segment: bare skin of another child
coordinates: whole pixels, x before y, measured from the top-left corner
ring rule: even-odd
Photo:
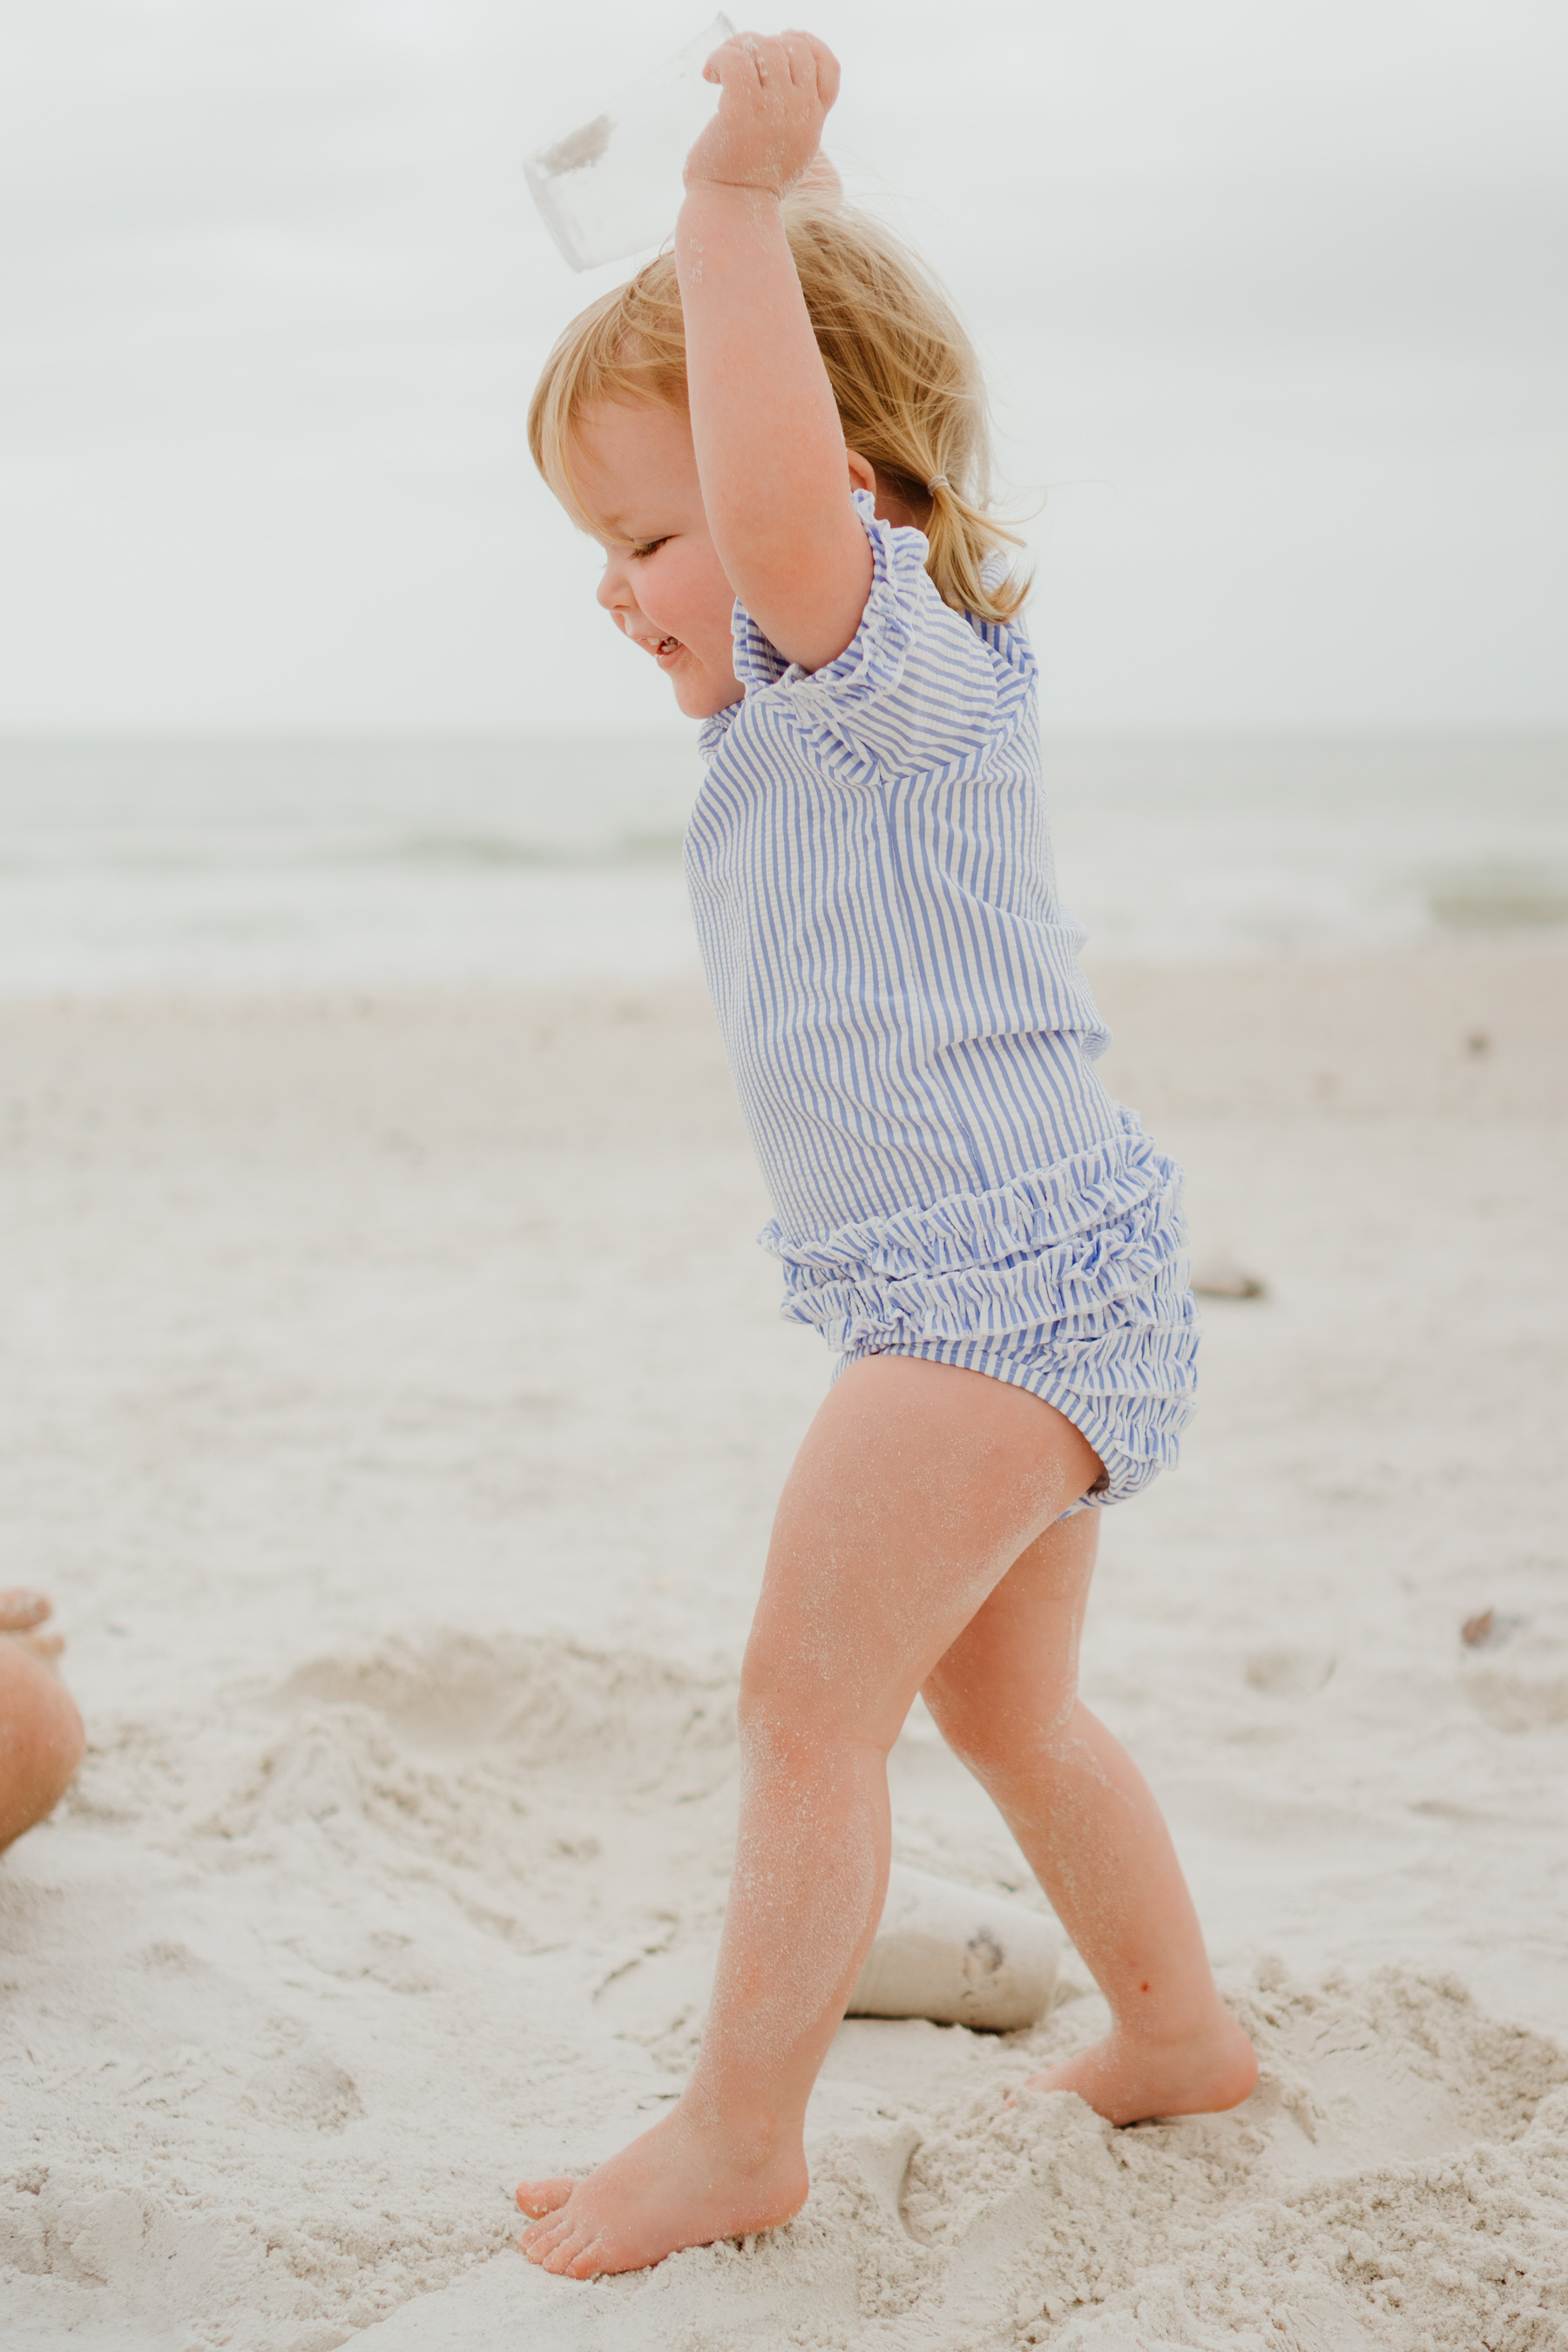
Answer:
[[[65,1643],[58,1633],[43,1630],[51,1612],[51,1603],[37,1591],[0,1591],[0,1851],[50,1812],[79,1769],[86,1741],[80,1714],[58,1675],[57,1663]]]

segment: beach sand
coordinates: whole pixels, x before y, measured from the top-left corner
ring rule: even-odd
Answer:
[[[1260,2045],[1263,2085],[1236,2115],[1112,2134],[1074,2099],[1000,2095],[1104,2016],[1077,1960],[1046,2022],[1016,2038],[864,2020],[843,2028],[812,2110],[812,2202],[789,2230],[588,2287],[544,2277],[512,2251],[514,2180],[604,2157],[673,2098],[694,2046],[725,1889],[734,1805],[732,1689],[775,1493],[828,1372],[818,1341],[776,1320],[776,1268],[752,1244],[767,1211],[705,1003],[685,988],[520,1000],[68,1004],[0,1007],[5,1474],[0,1578],[54,1592],[91,1751],[59,1814],[0,1861],[0,2330],[8,2350],[318,2352],[363,2336],[365,2352],[722,2352],[742,2345],[960,2352],[1045,2344],[1073,2352],[1568,2346],[1568,1487],[1563,1202],[1568,1196],[1568,941],[1552,936],[1356,961],[1094,972],[1117,1036],[1107,1075],[1185,1166],[1198,1270],[1256,1275],[1266,1296],[1206,1301],[1202,1404],[1180,1474],[1106,1521],[1085,1692],[1134,1749],[1171,1814],[1225,1988]],[[897,1852],[914,1864],[1040,1903],[1004,1830],[917,1709],[893,1757]]]

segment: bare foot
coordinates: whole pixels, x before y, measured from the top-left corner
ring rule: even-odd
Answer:
[[[521,2183],[516,2191],[519,2207],[535,2219],[518,2242],[529,2259],[550,2272],[580,2279],[652,2266],[679,2250],[782,2225],[800,2210],[808,2192],[808,2175],[799,2141],[782,2148],[772,2136],[742,2134],[698,2124],[683,2112],[684,2104],[581,2182],[564,2179]]]
[[[1259,2074],[1257,2057],[1249,2039],[1227,2011],[1218,2006],[1206,2027],[1173,2042],[1138,2040],[1116,2031],[1076,2056],[1029,2079],[1025,2086],[1033,2090],[1075,2092],[1111,2124],[1121,2126],[1159,2117],[1225,2111],[1242,2103],[1255,2088]]]

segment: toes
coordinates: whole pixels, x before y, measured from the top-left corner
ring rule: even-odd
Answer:
[[[531,2217],[539,2218],[557,2210],[566,2203],[577,2184],[574,2179],[558,2178],[542,2181],[523,2181],[516,2189],[516,2200],[521,2210]]]
[[[529,2260],[548,2266],[550,2257],[564,2243],[576,2241],[579,2233],[572,2221],[564,2218],[546,2221],[523,2232],[519,2242]]]
[[[543,2259],[542,2267],[555,2274],[584,2278],[594,2275],[597,2266],[593,2258],[591,2244],[581,2227],[563,2233],[562,2239]]]

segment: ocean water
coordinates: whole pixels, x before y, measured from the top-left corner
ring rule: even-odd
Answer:
[[[220,992],[574,983],[695,974],[698,967],[679,865],[681,827],[700,777],[694,752],[666,743],[138,744],[0,744],[0,994]],[[1568,738],[1484,740],[1072,742],[1047,746],[1046,780],[1063,899],[1088,929],[1090,957],[1187,961],[1337,953],[1471,933],[1568,924]]]

